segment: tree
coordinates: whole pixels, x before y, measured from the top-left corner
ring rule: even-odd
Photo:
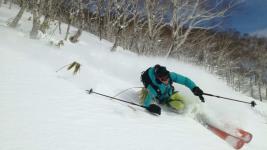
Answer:
[[[14,0],[10,0],[9,9],[11,9],[14,2]]]
[[[256,72],[258,76],[257,84],[258,84],[259,99],[262,101],[262,89],[264,78],[266,72],[267,66],[267,39],[263,38],[261,38],[256,41],[255,50],[254,48],[255,54],[257,56],[255,56],[258,60],[257,69],[256,67]]]
[[[49,25],[52,18],[52,16],[56,13],[53,11],[54,10],[52,9],[56,7],[53,7],[53,3],[52,4],[53,0],[46,0],[44,3],[44,7],[43,12],[42,14],[44,15],[44,19],[41,25],[40,24],[40,29],[38,29],[44,33],[46,33],[46,30],[49,29]]]
[[[25,12],[26,9],[28,5],[28,0],[21,0],[19,1],[21,6],[21,7],[18,13],[11,23],[9,23],[9,26],[13,28],[17,27],[18,23],[22,17],[24,12]]]
[[[65,36],[65,40],[67,40],[69,35],[70,28],[73,22],[74,18],[74,14],[75,10],[73,6],[74,5],[73,0],[70,0],[69,5],[68,3],[68,7],[65,8],[65,11],[67,12],[63,12],[67,14],[66,20],[67,24],[68,24],[67,29]]]
[[[102,40],[103,36],[103,28],[104,30],[103,25],[104,27],[103,20],[103,13],[105,5],[105,0],[97,0],[96,4],[97,6],[97,12],[96,10],[97,16],[98,32],[100,40]]]
[[[130,31],[129,34],[130,32],[128,39],[129,37],[129,49],[134,51],[140,54],[142,53],[141,49],[142,43],[141,41],[143,32],[142,32],[146,22],[144,20],[143,22],[142,12],[138,10],[141,10],[140,1],[143,1],[141,0],[131,0],[132,6],[133,8],[130,12],[131,17],[132,15],[132,27],[131,24],[128,30]],[[143,44],[145,44],[144,42]]]
[[[221,8],[221,5],[224,5],[223,0],[217,2],[217,0],[215,5],[210,8],[211,7],[204,7],[209,4],[209,0],[171,0],[172,6],[172,17],[170,25],[171,27],[172,33],[172,37],[171,35],[172,42],[166,54],[166,58],[167,57],[171,56],[174,51],[178,49],[184,44],[192,30],[195,29],[211,29],[217,26],[219,25],[217,24],[209,24],[209,21],[211,21],[217,18],[226,16],[225,15],[227,11],[228,12],[232,6],[225,7]]]
[[[41,5],[42,3],[41,2],[43,1],[39,0],[33,0],[31,1],[32,5],[32,9],[33,19],[33,24],[30,34],[30,38],[35,39],[38,37],[38,32],[40,28],[41,23],[40,19],[42,14],[41,13]]]
[[[111,49],[111,51],[115,51],[117,47],[119,42],[121,42],[121,46],[122,45],[126,46],[128,44],[127,42],[129,38],[130,34],[126,34],[126,32],[124,36],[123,32],[127,29],[129,30],[127,31],[128,33],[130,29],[129,26],[134,20],[136,16],[135,15],[133,12],[135,9],[133,1],[123,0],[119,1],[115,1],[116,3],[115,2],[116,9],[115,7],[116,12],[112,18],[112,22],[111,20],[110,22],[112,25],[114,33],[115,39],[114,43]],[[123,38],[121,37],[126,36]]]
[[[167,26],[168,23],[165,20],[164,16],[167,12],[168,11],[168,7],[164,7],[164,5],[160,2],[162,1],[154,0],[145,0],[145,9],[146,21],[147,27],[145,35],[145,38],[143,42],[147,44],[144,45],[144,51],[150,51],[150,52],[155,54],[155,51],[159,45],[160,40],[161,42],[160,36],[162,29]]]
[[[82,1],[83,0],[79,0],[77,6],[78,4],[78,8],[77,13],[79,23],[78,25],[79,27],[75,35],[74,35],[70,37],[70,41],[74,43],[78,41],[78,39],[81,35],[84,27],[85,22],[84,7]]]

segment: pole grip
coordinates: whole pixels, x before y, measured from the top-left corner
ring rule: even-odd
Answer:
[[[93,89],[92,88],[89,90],[87,90],[88,94],[92,94],[93,93]]]
[[[257,105],[255,101],[251,101],[251,106],[254,107]]]

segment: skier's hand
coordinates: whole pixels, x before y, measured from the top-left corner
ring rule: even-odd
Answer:
[[[202,96],[203,95],[203,91],[198,87],[194,87],[192,90],[193,94],[196,96]]]
[[[203,96],[201,96],[203,95],[199,96],[199,100],[200,99],[202,103],[205,103],[205,100]]]
[[[202,103],[203,102],[204,104],[205,101],[203,95],[203,91],[198,87],[194,87],[192,90],[193,94],[196,96],[198,96]]]
[[[160,115],[161,113],[161,109],[158,105],[154,104],[152,104],[147,107],[146,108],[149,112],[154,113]]]

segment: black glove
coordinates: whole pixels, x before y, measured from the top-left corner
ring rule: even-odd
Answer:
[[[200,96],[199,97],[202,103],[205,103],[205,100],[203,96],[202,95]]]
[[[192,89],[192,93],[193,92],[195,96],[199,96],[199,97],[202,103],[203,102],[204,104],[205,101],[203,96],[203,92],[199,87],[195,87]]]
[[[158,105],[154,104],[152,104],[147,107],[146,108],[149,112],[160,115],[161,113],[161,109]]]
[[[198,87],[194,87],[192,90],[193,94],[196,96],[202,96],[203,95],[203,91]]]

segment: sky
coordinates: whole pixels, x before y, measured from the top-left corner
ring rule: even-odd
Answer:
[[[27,19],[32,15],[26,12],[16,29],[9,28],[6,23],[11,17],[15,16],[18,9],[9,10],[7,5],[0,8],[0,35],[5,35],[0,37],[0,119],[0,150],[69,150],[80,149],[105,150],[110,149],[115,150],[175,150],[179,149],[196,150],[232,150],[233,148],[214,134],[199,122],[196,117],[200,115],[203,121],[224,130],[233,131],[237,128],[241,128],[253,134],[252,142],[243,146],[242,150],[260,150],[267,149],[266,139],[267,135],[267,104],[257,101],[257,105],[254,109],[248,105],[230,101],[225,101],[212,97],[205,97],[207,102],[203,103],[184,86],[175,84],[175,87],[185,99],[186,109],[184,114],[179,114],[168,111],[163,107],[161,116],[150,115],[142,107],[133,107],[94,94],[89,96],[85,91],[92,88],[97,92],[113,96],[128,88],[141,86],[140,73],[149,67],[158,63],[167,67],[170,71],[174,71],[189,77],[206,92],[249,102],[253,99],[235,91],[222,80],[197,66],[172,59],[167,59],[159,57],[144,57],[118,47],[117,52],[109,52],[113,44],[104,40],[100,41],[97,36],[84,32],[76,44],[64,40],[64,45],[60,48],[52,44],[64,38],[64,34],[59,34],[57,25],[53,25],[48,35],[39,34],[40,39],[36,40],[28,38],[33,23]],[[116,97],[138,103],[138,89],[131,89]],[[75,76],[65,68],[58,70],[63,66],[75,61],[81,64],[81,69]],[[66,32],[67,25],[62,23],[62,29]],[[70,33],[74,33],[78,29],[72,28]],[[239,133],[230,132],[234,135]]]
[[[224,22],[224,27],[227,28],[234,28],[238,31],[242,33],[248,33],[252,34],[257,33],[262,34],[263,32],[260,32],[265,30],[267,31],[267,11],[266,13],[267,7],[267,0],[244,0],[244,2],[240,4],[239,5],[238,7],[234,8],[234,9],[226,20],[225,24]],[[263,33],[267,33],[267,32],[265,32]]]

